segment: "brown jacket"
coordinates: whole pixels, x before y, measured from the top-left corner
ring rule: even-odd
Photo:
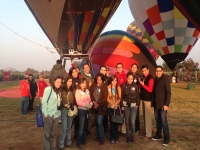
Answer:
[[[120,103],[121,97],[121,87],[119,86],[117,86],[117,91],[118,95],[114,95],[116,96],[112,95],[112,92],[111,85],[109,85],[107,86],[108,90],[108,93],[107,102],[109,106],[114,105],[116,105],[118,107]]]
[[[107,86],[104,82],[100,89],[100,94],[99,99],[97,103],[99,105],[98,110],[98,114],[101,115],[107,115],[108,111],[107,107],[107,103],[108,91]],[[98,85],[94,82],[90,88],[90,96],[92,101],[95,101],[94,94],[95,90],[97,86]]]
[[[62,109],[63,108],[67,108],[65,107],[69,105],[67,104],[75,105],[76,103],[75,98],[74,91],[70,91],[68,92],[64,90],[61,92],[62,99],[61,104]]]

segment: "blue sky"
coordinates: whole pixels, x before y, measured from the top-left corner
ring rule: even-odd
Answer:
[[[7,67],[11,67],[16,69],[20,71],[23,71],[29,67],[40,71],[45,70],[51,70],[52,66],[54,65],[56,60],[59,59],[59,55],[54,53],[54,54],[50,53],[49,51],[44,48],[34,44],[20,37],[6,28],[1,24],[0,25],[0,69],[3,69]],[[43,32],[31,13],[23,0],[13,1],[15,0],[0,0],[0,24],[2,23],[17,33],[30,40],[41,45],[48,47],[53,47],[46,36]],[[122,30],[126,31],[128,26],[134,19],[130,11],[128,4],[128,0],[122,0],[122,2],[114,15],[103,31],[104,32],[112,30]],[[200,63],[198,56],[198,49],[200,46],[200,41],[198,41],[195,46],[190,53],[187,58],[193,58],[194,61]],[[157,64],[162,64],[163,60],[160,58],[157,62]],[[68,69],[70,65],[69,64],[65,67]]]

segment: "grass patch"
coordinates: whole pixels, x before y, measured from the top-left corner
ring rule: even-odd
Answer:
[[[19,87],[20,81],[10,81],[8,82],[0,82],[0,90],[3,90],[15,88]]]

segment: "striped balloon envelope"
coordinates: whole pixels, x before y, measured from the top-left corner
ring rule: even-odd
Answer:
[[[92,47],[91,51],[91,55],[93,67],[96,73],[97,72],[98,72],[101,65],[104,65],[109,67],[110,69],[110,73],[113,74],[116,72],[116,64],[118,63],[122,63],[123,65],[124,71],[127,72],[130,70],[132,64],[134,63],[138,65],[140,67],[145,64],[148,65],[151,71],[155,71],[155,69],[156,63],[154,59],[147,48],[135,37],[131,35],[126,32],[118,30],[112,30],[114,31],[109,31],[102,34],[101,35],[97,40]],[[141,74],[141,69],[137,72]]]
[[[139,27],[137,26],[135,21],[133,21],[128,27],[126,31],[128,33],[138,38],[149,50],[155,60],[157,60],[159,56],[159,55],[156,51],[154,47],[152,46],[151,45],[144,35],[143,34]]]
[[[190,51],[195,44],[199,37],[199,32],[183,15],[174,5],[170,0],[128,0],[130,9],[135,20],[138,26],[148,40],[154,47],[165,62],[166,62],[170,69],[174,69],[177,63],[183,61],[187,56]]]
[[[69,54],[70,51],[74,51],[81,52],[86,54],[91,46],[95,41],[111,18],[120,4],[121,0],[95,0],[97,1],[91,0],[25,0],[28,7],[34,16],[36,20],[43,30],[56,49],[60,55],[65,54]]]

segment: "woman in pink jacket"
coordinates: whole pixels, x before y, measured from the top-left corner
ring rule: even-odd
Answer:
[[[40,75],[38,83],[38,88],[39,92],[38,96],[39,96],[41,102],[43,96],[44,90],[48,85],[44,80],[44,77],[41,75]]]
[[[78,88],[75,93],[76,102],[78,107],[78,115],[79,125],[77,139],[77,145],[80,149],[86,142],[86,134],[87,126],[86,126],[88,119],[87,121],[87,116],[89,112],[89,110],[92,106],[93,104],[90,98],[90,94],[88,89],[86,89],[86,80],[85,78],[81,78],[79,81]]]

